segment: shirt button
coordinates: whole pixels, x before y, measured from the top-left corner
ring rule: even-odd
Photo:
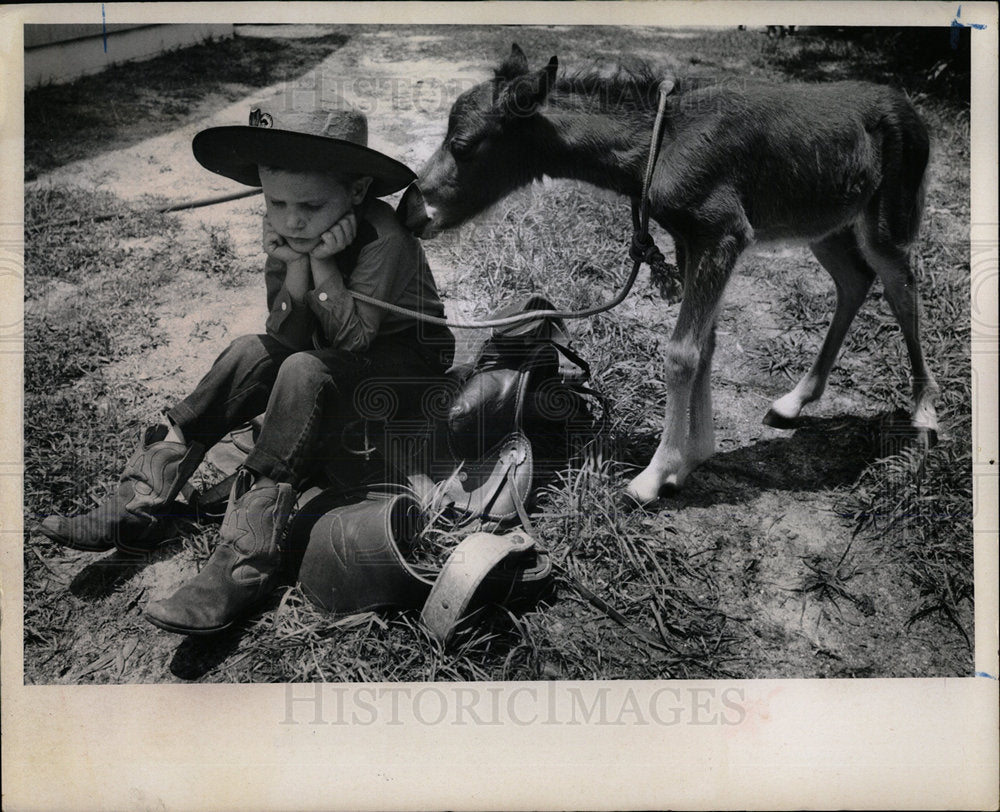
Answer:
[[[318,294],[318,300],[324,302],[328,300],[328,295],[326,292],[322,292]]]
[[[288,304],[287,306],[287,302],[282,302],[280,306],[282,311],[283,311],[287,310]]]

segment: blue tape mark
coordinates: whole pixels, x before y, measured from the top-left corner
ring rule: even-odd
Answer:
[[[986,30],[987,24],[962,23],[960,20],[961,12],[961,6],[959,6],[955,17],[951,23],[951,46],[953,50],[957,49],[959,45],[959,29],[964,28],[970,28],[978,30]]]
[[[996,678],[995,676],[990,674],[986,672],[975,672],[975,677],[982,677],[995,680]]]
[[[107,53],[107,35],[106,24],[105,5],[102,3],[101,9],[102,13],[102,32],[104,53]]]

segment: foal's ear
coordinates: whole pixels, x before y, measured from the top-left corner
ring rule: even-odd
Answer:
[[[527,58],[524,52],[517,43],[512,43],[511,52],[502,64],[495,71],[496,78],[503,79],[509,81],[524,75],[529,72],[529,67]]]
[[[558,60],[554,55],[545,67],[537,72],[522,76],[511,82],[501,95],[499,102],[504,113],[511,117],[521,117],[533,114],[545,100],[555,81],[558,65]]]

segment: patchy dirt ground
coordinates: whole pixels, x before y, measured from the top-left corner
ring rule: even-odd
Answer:
[[[779,373],[762,376],[748,360],[750,349],[766,345],[782,330],[772,314],[777,292],[766,268],[776,257],[801,263],[810,285],[830,286],[807,249],[761,249],[749,253],[730,287],[721,318],[714,376],[718,455],[694,474],[684,493],[661,500],[652,514],[667,517],[690,554],[702,554],[755,666],[741,676],[930,676],[967,674],[972,663],[968,644],[952,625],[919,620],[903,635],[914,602],[913,585],[880,578],[878,554],[859,547],[837,497],[879,453],[870,440],[886,407],[854,389],[834,385],[801,428],[789,433],[760,424],[769,403],[793,383]],[[448,61],[425,55],[430,40],[439,47],[445,33],[402,36],[389,30],[370,29],[356,35],[295,84],[302,88],[332,85],[370,115],[371,145],[417,167],[439,143],[455,92],[481,80],[507,34],[497,33],[486,52],[468,46]],[[53,589],[71,589],[99,613],[108,594],[127,582],[136,595],[125,618],[107,618],[114,629],[113,650],[95,644],[100,625],[81,635],[54,661],[26,660],[27,682],[166,681],[186,678],[181,663],[198,644],[153,632],[137,612],[146,601],[166,595],[194,571],[194,560],[171,549],[143,567],[106,567],[89,555],[72,553],[47,563]],[[265,301],[259,278],[249,276],[238,286],[214,284],[189,269],[177,267],[175,281],[158,302],[160,326],[170,340],[148,354],[119,361],[108,372],[124,381],[138,380],[151,391],[150,404],[158,407],[186,393],[233,337],[261,329]],[[240,190],[235,183],[209,176],[190,156],[190,138],[203,127],[244,120],[249,98],[132,147],[116,150],[46,173],[33,183],[98,186],[133,201],[150,192],[177,200]],[[226,230],[241,262],[254,263],[259,255],[259,197],[180,213],[176,247],[202,245],[213,230]],[[850,547],[857,571],[844,594],[823,597],[803,587],[812,558],[835,559]],[[425,246],[451,315],[467,314],[475,303],[454,298],[454,286],[461,272],[450,249],[430,241]],[[670,327],[674,313],[644,291],[624,304],[633,318]],[[247,28],[246,35],[302,35],[302,31]],[[636,54],[670,61],[649,41]],[[578,604],[566,603],[556,614],[572,624]],[[222,666],[232,650],[198,654]],[[191,677],[213,679],[214,666],[203,663]],[[658,375],[656,359],[650,359],[651,376]],[[971,633],[971,612],[961,620]],[[364,81],[345,81],[344,76],[364,76]]]

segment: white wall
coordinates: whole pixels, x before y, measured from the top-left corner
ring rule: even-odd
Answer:
[[[229,24],[127,25],[24,25],[25,56],[24,61],[25,87],[29,89],[42,84],[67,82],[84,75],[98,72],[113,64],[153,57],[167,50],[196,44],[210,37],[221,38],[232,36],[234,26]]]

